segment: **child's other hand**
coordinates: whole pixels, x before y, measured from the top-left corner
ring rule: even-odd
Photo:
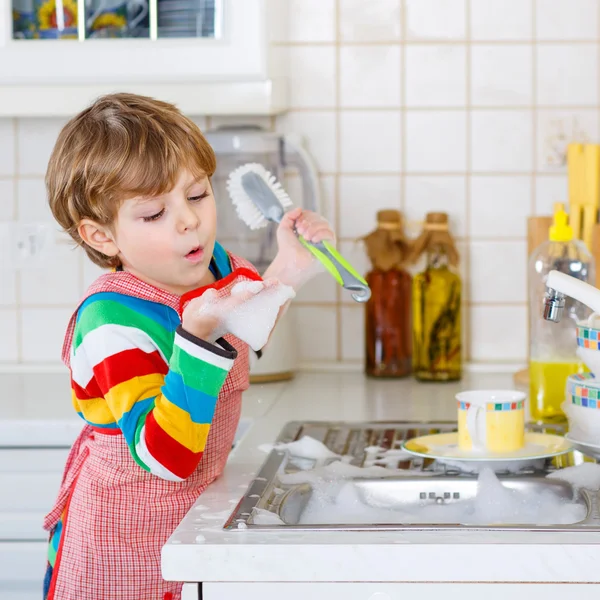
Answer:
[[[222,327],[226,316],[242,304],[263,291],[279,284],[278,280],[274,278],[269,278],[262,281],[255,281],[238,293],[220,297],[218,290],[211,288],[200,296],[191,300],[184,309],[182,316],[182,327],[191,334],[206,341],[213,342],[224,334]]]
[[[284,215],[277,232],[277,237],[279,249],[278,257],[284,259],[286,263],[293,263],[297,269],[302,270],[310,268],[316,259],[300,242],[295,232],[302,236],[308,242],[317,243],[323,241],[335,242],[335,235],[327,220],[321,216],[311,211],[304,211],[300,208],[295,208]]]

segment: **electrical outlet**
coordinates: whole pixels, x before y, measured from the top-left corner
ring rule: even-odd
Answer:
[[[545,166],[552,169],[563,169],[567,164],[567,145],[570,143],[590,143],[590,137],[580,124],[576,115],[569,118],[558,118],[550,120],[547,126],[547,132],[544,138],[544,142],[543,153]]]
[[[54,231],[49,223],[21,223],[11,222],[0,224],[0,269],[8,270],[40,268],[47,264],[51,256],[54,245]]]

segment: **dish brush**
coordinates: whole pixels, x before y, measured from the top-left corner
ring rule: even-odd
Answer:
[[[292,201],[280,183],[263,165],[256,163],[246,163],[230,173],[227,183],[227,188],[238,215],[252,230],[267,226],[268,221],[280,223],[287,209],[292,206]],[[371,295],[371,291],[366,281],[337,251],[328,241],[313,243],[306,240],[296,233],[300,242],[318,259],[343,288],[352,292],[352,298],[358,302],[367,302]]]

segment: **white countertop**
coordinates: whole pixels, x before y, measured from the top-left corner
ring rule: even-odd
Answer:
[[[0,371],[0,389],[4,392],[0,396],[0,447],[70,447],[82,428],[82,420],[75,412],[71,402],[71,394],[69,377],[66,369],[54,369],[46,372],[29,370],[12,371]],[[248,424],[265,415],[271,406],[283,391],[285,384],[277,383],[267,386],[252,386],[244,395],[240,433],[245,432]]]
[[[295,420],[372,421],[427,421],[456,419],[454,394],[461,389],[514,388],[511,374],[468,373],[460,384],[421,384],[411,380],[370,380],[357,373],[303,373],[291,382],[282,386],[269,410],[255,421],[233,453],[223,476],[202,495],[163,548],[162,561],[163,576],[168,580],[214,582],[475,582],[600,582],[600,533],[585,533],[440,531],[436,532],[337,532],[222,530],[223,525],[266,457],[258,445],[273,442],[285,424]],[[253,395],[269,394],[269,385],[252,388]]]

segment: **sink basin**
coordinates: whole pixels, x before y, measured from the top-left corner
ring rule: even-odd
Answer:
[[[469,515],[469,509],[474,507],[478,484],[477,479],[460,477],[435,477],[429,478],[408,476],[396,479],[388,478],[348,480],[338,485],[340,497],[345,491],[350,503],[344,510],[338,510],[335,503],[323,512],[307,511],[314,493],[312,485],[306,483],[293,486],[282,493],[278,501],[273,498],[270,509],[280,517],[285,526],[306,529],[321,529],[342,528],[346,530],[373,529],[386,529],[463,528],[469,525],[501,528],[525,526],[529,529],[537,529],[547,526],[573,525],[569,521],[569,514],[577,514],[576,522],[581,526],[600,528],[600,520],[595,517],[596,496],[587,492],[578,494],[569,483],[560,480],[535,477],[506,477],[499,479],[509,495],[514,492],[522,499],[530,498],[545,499],[551,493],[556,499],[557,507],[560,500],[571,505],[569,513],[563,508],[556,522],[548,522],[549,516],[545,514],[545,525],[529,523],[523,514],[509,525],[494,522],[494,514],[490,517],[476,513]],[[539,504],[533,502],[525,516],[535,519]]]
[[[397,461],[391,460],[389,451],[379,462],[373,447],[395,451],[405,439],[428,433],[452,431],[456,423],[313,423],[289,423],[279,435],[277,442],[292,442],[306,435],[315,438],[334,452],[349,458],[350,464],[356,466],[383,466],[404,471],[400,476],[391,471],[383,476],[349,477],[324,484],[313,481],[294,481],[283,475],[300,474],[313,466],[305,459],[299,459],[277,449],[271,452],[224,527],[266,530],[455,530],[600,531],[600,493],[586,490],[575,490],[569,482],[545,477],[554,470],[583,462],[583,456],[577,452],[529,465],[516,472],[495,473],[498,479],[491,482],[495,486],[482,501],[497,506],[491,512],[476,498],[479,486],[477,475],[460,472],[455,465],[439,464],[430,459],[410,458],[399,452]],[[498,512],[507,498],[517,498],[526,505],[526,511],[505,514],[498,520]],[[549,495],[566,507],[550,513],[546,509]],[[326,510],[318,512],[311,508],[326,495]],[[338,510],[336,502],[344,497],[344,510]],[[560,426],[554,425],[548,432],[561,434]],[[529,426],[533,431],[544,431],[540,426]]]

